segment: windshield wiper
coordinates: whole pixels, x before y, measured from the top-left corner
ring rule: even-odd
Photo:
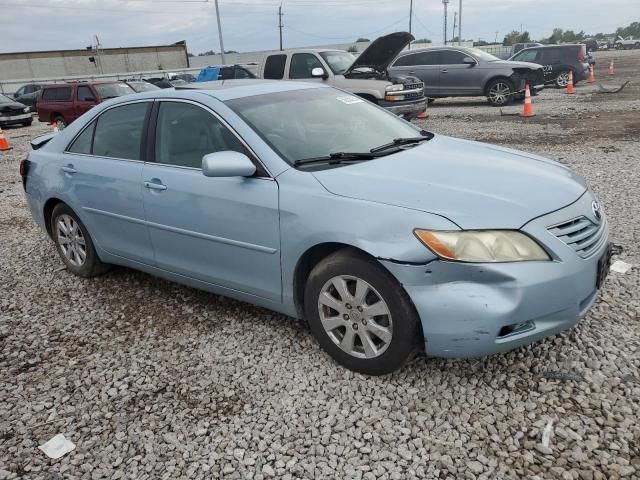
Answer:
[[[421,136],[417,137],[413,137],[395,138],[392,142],[375,147],[370,150],[371,153],[375,153],[390,149],[395,147],[423,142],[423,141],[427,141],[433,138],[434,134],[421,129]]]
[[[324,156],[314,157],[295,160],[293,165],[297,166],[320,163],[334,164],[338,164],[350,161],[362,161],[371,160],[379,156],[381,156],[371,152],[335,152]]]

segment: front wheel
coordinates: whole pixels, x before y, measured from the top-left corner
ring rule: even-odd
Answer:
[[[97,255],[91,238],[86,228],[72,209],[65,204],[60,203],[53,210],[51,218],[52,236],[60,257],[70,272],[81,277],[87,278],[101,274],[108,270],[109,266],[101,262]]]
[[[322,261],[312,270],[305,288],[304,304],[305,316],[314,334],[321,346],[332,358],[345,367],[358,372],[371,375],[383,375],[394,371],[401,367],[419,344],[421,337],[417,313],[407,295],[395,278],[375,261],[356,251],[345,249],[332,254]]]
[[[512,103],[514,99],[514,87],[511,81],[504,79],[496,79],[491,81],[487,87],[487,98],[490,104],[494,106],[506,106]]]
[[[555,80],[555,84],[557,88],[566,88],[569,82],[569,71],[567,70],[568,71],[563,71],[559,72]],[[574,85],[575,83],[575,74],[574,76]]]

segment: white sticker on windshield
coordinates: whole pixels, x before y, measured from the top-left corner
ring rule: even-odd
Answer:
[[[336,99],[346,104],[350,104],[359,103],[363,102],[363,100],[357,97],[351,96],[338,96],[340,97],[336,97]]]

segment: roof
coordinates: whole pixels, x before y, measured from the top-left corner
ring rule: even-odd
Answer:
[[[328,88],[322,84],[276,80],[241,79],[235,80],[227,80],[195,83],[174,88],[177,91],[199,91],[202,93],[207,94],[222,101],[238,98],[265,94],[316,88]]]

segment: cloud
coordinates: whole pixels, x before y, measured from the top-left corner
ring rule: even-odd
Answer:
[[[1,52],[79,48],[89,45],[94,34],[98,35],[104,47],[151,45],[172,43],[179,40],[186,40],[190,51],[220,50],[213,1],[205,2],[176,0],[0,0],[0,29],[3,33]],[[592,32],[609,32],[640,18],[640,2],[636,0],[582,0],[577,10],[574,3],[554,0],[463,0],[463,38],[494,40],[496,30],[500,39],[511,30],[527,29],[534,38],[549,35],[554,27]],[[373,38],[392,31],[408,30],[409,0],[283,0],[284,43],[286,47],[350,42],[359,37]],[[225,48],[242,51],[274,49],[278,47],[278,0],[219,0],[222,18]],[[414,1],[413,33],[418,38],[426,37],[439,42],[442,38],[442,3],[438,0]],[[451,33],[453,13],[458,7],[458,0],[449,2],[449,37]]]

